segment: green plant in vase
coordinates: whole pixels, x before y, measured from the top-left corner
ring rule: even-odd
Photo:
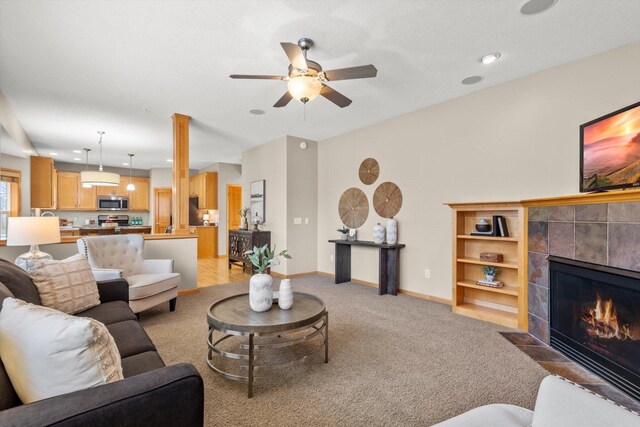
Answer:
[[[248,217],[250,212],[250,208],[249,207],[245,207],[240,210],[241,220],[240,230],[248,230],[248,226],[249,222]]]
[[[340,234],[340,239],[343,240],[347,240],[350,229],[344,226],[341,228],[337,229],[337,230]]]
[[[250,278],[249,300],[252,310],[259,312],[267,311],[271,308],[273,300],[273,279],[270,275],[265,273],[269,268],[279,265],[278,257],[283,257],[286,259],[293,259],[288,253],[286,249],[278,253],[276,252],[275,245],[272,250],[267,244],[261,247],[254,247],[253,249],[244,253],[258,272]]]
[[[490,281],[494,281],[495,276],[497,276],[500,272],[499,268],[494,266],[485,266],[481,269],[485,275],[487,280]]]

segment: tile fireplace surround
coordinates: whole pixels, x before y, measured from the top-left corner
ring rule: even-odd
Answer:
[[[570,205],[560,199],[557,205],[552,205],[553,201],[546,201],[544,206],[530,206],[528,212],[528,324],[529,332],[544,342],[549,344],[549,267],[546,256],[551,255],[640,272],[640,201],[619,201],[604,203],[598,202],[617,197],[603,195],[585,195],[567,199]],[[640,200],[640,195],[635,191],[625,199]]]

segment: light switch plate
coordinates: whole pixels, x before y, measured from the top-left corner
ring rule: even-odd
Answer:
[[[295,217],[294,220],[294,224],[297,225],[298,225],[302,224],[302,218],[298,217]]]

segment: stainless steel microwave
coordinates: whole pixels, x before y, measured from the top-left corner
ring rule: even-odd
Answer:
[[[113,211],[120,210],[129,210],[129,201],[128,197],[114,196],[98,196],[97,201],[97,206],[98,210],[109,210]]]

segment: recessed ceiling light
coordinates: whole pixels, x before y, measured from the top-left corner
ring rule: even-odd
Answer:
[[[466,85],[470,85],[475,84],[481,81],[483,77],[479,76],[469,76],[461,81],[462,84]]]
[[[170,163],[174,162],[173,161],[173,159],[167,159],[166,161]]]
[[[249,113],[256,115],[261,115],[265,114],[265,110],[257,109],[253,109],[249,110]]]
[[[123,162],[122,164],[123,166],[127,166],[130,164],[127,162]]]
[[[75,161],[82,161],[82,159],[80,158],[76,158],[78,157],[72,159]]]
[[[49,152],[49,155],[52,156],[56,156],[59,154],[55,152]]]
[[[543,12],[549,9],[557,3],[557,0],[530,0],[523,4],[520,10],[521,14],[528,16],[535,15]]]
[[[495,53],[487,54],[481,58],[481,62],[484,64],[490,64],[494,62],[501,57],[501,54],[497,52]]]
[[[82,154],[82,151],[80,150],[73,150],[73,153],[78,154]]]

